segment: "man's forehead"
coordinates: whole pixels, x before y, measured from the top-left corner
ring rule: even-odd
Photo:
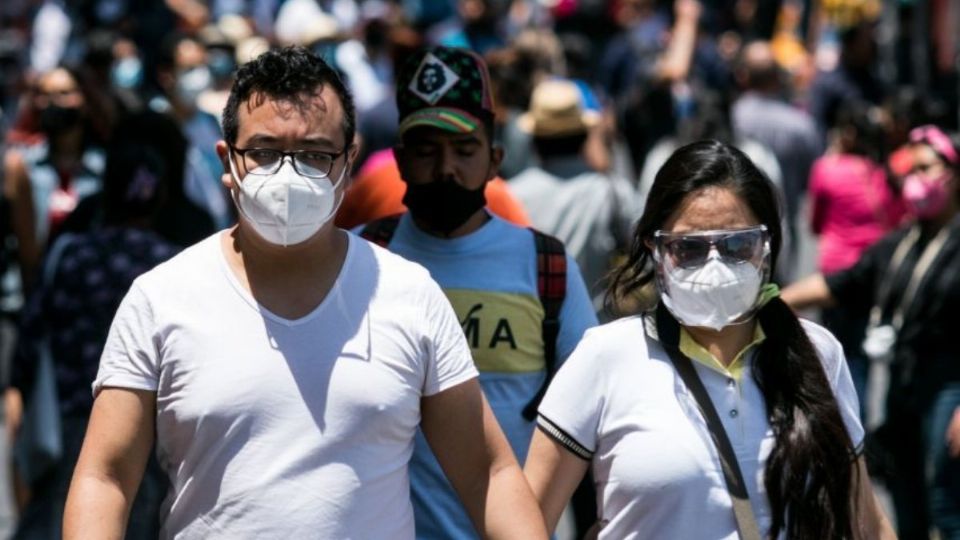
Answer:
[[[269,128],[264,122],[282,121],[296,125],[302,136],[311,139],[330,139],[338,141],[343,140],[343,111],[335,92],[328,88],[319,88],[313,93],[305,92],[292,97],[276,97],[264,92],[254,92],[240,105],[238,113],[238,125],[242,138],[270,134],[261,132]]]
[[[247,113],[251,113],[255,109],[262,107],[270,108],[273,112],[284,116],[296,114],[303,116],[311,115],[335,115],[342,112],[342,107],[335,92],[327,86],[317,88],[312,92],[302,92],[293,96],[277,97],[261,91],[254,91],[243,104],[241,109],[245,109]]]

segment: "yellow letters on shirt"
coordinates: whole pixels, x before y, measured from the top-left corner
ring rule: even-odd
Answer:
[[[482,372],[507,372],[514,373],[542,371],[545,367],[541,324],[544,314],[543,308],[537,297],[525,294],[462,289],[447,289],[443,290],[453,306],[470,346],[477,369]]]

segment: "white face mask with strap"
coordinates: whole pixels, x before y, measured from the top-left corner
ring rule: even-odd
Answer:
[[[733,323],[748,313],[756,304],[763,281],[762,271],[751,263],[745,262],[732,264],[723,262],[717,257],[712,256],[704,266],[697,268],[679,268],[663,269],[665,289],[662,293],[662,300],[666,306],[680,322],[688,326],[707,327],[715,330],[719,330]]]
[[[240,213],[261,237],[272,244],[286,247],[304,242],[317,233],[335,214],[343,199],[343,194],[337,195],[337,188],[343,180],[348,166],[344,166],[336,182],[331,182],[329,176],[314,178],[303,176],[296,172],[291,162],[285,160],[277,171],[270,175],[247,174],[241,182],[237,174],[232,153],[229,159],[231,174],[237,189],[232,191],[234,201]]]

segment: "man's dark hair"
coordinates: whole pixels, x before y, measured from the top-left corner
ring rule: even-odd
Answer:
[[[289,100],[295,103],[301,103],[304,94],[315,95],[324,85],[329,84],[340,99],[344,111],[343,128],[345,145],[352,144],[356,127],[355,107],[352,96],[335,70],[321,58],[308,49],[301,47],[288,47],[268,51],[239,68],[226,105],[223,112],[223,129],[226,142],[235,144],[238,134],[238,111],[240,104],[248,100],[252,94],[259,92],[273,99]]]

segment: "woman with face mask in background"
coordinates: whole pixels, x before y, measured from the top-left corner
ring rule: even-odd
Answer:
[[[875,433],[877,464],[891,468],[884,476],[894,500],[898,532],[901,539],[927,538],[932,526],[939,530],[941,539],[960,539],[960,370],[955,334],[960,325],[960,227],[957,174],[960,169],[960,152],[955,142],[937,126],[927,125],[911,130],[909,151],[912,167],[903,180],[901,192],[907,210],[916,220],[890,233],[866,251],[852,268],[827,276],[814,275],[783,290],[783,299],[796,310],[817,306],[842,305],[870,319],[862,347],[874,363],[889,363],[889,384],[884,423]]]
[[[93,125],[91,111],[91,100],[78,74],[67,68],[59,67],[38,76],[34,88],[38,122],[44,137],[44,142],[27,149],[11,149],[5,157],[4,195],[10,200],[11,226],[17,239],[19,260],[24,291],[28,291],[36,276],[42,254],[60,231],[62,226],[81,199],[99,192],[105,158],[101,144],[110,128],[102,132]]]
[[[774,186],[740,150],[716,141],[702,141],[678,149],[656,175],[644,213],[636,228],[629,258],[614,274],[607,297],[609,308],[630,296],[648,299],[642,313],[590,330],[557,374],[542,403],[525,471],[551,530],[577,484],[590,467],[596,482],[600,538],[887,538],[892,534],[874,499],[860,452],[863,433],[857,414],[857,399],[840,345],[824,328],[796,318],[769,282],[783,241]]]

